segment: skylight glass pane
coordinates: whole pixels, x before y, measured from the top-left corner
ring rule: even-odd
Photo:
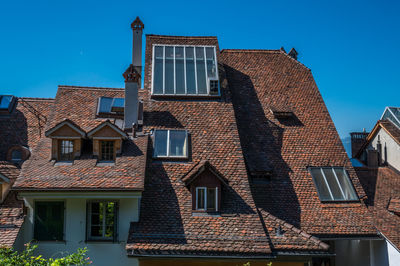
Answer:
[[[167,94],[174,94],[174,47],[170,46],[166,46],[165,49],[165,82],[164,93]]]
[[[8,95],[3,95],[5,96],[0,96],[0,109],[8,109],[13,97],[14,96]]]
[[[205,63],[204,48],[202,47],[196,47],[196,60],[197,78],[197,82],[198,94],[207,94],[206,74],[205,69]]]
[[[330,189],[334,200],[344,200],[344,198],[339,186],[338,182],[335,176],[332,168],[323,168],[324,173]]]
[[[214,53],[214,48],[212,47],[206,47],[206,54],[207,72],[208,78],[216,78],[216,65]]]
[[[176,94],[185,94],[185,90],[184,67],[184,48],[182,47],[175,47],[175,61],[176,89]]]
[[[194,56],[194,48],[192,47],[187,47],[185,48],[186,56],[186,80],[187,94],[196,94],[196,82],[195,75]]]
[[[384,113],[381,120],[388,119],[398,127],[400,128],[400,108],[397,108],[389,107]]]
[[[322,168],[311,168],[310,171],[314,181],[321,201],[327,200],[331,200],[332,199],[330,195],[329,190],[322,174],[321,169]]]
[[[182,130],[171,130],[170,133],[170,142],[169,147],[170,149],[169,156],[175,156],[186,157],[187,155],[186,153],[187,149],[186,144],[187,146],[186,135],[187,137],[186,131]]]
[[[156,94],[162,94],[163,92],[163,57],[164,59],[163,51],[163,47],[161,46],[156,46],[155,48],[154,71],[154,75],[153,80],[154,84],[153,85],[153,92]]]
[[[167,130],[156,130],[155,133],[155,141],[154,156],[156,157],[163,156],[167,156]]]
[[[109,113],[111,112],[111,108],[113,100],[113,98],[107,97],[102,97],[100,98],[99,109],[99,113]]]
[[[344,194],[346,200],[357,200],[357,196],[349,178],[344,168],[334,168],[334,170],[338,179]]]
[[[112,107],[120,108],[124,108],[124,98],[114,98],[112,105]]]

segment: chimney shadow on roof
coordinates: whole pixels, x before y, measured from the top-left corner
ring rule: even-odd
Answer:
[[[172,184],[167,172],[166,168],[163,163],[153,162],[152,155],[152,141],[150,137],[148,145],[144,191],[142,192],[142,196],[140,208],[140,218],[139,222],[131,223],[128,243],[143,244],[187,244],[180,210],[181,210],[178,200],[178,196],[175,188],[178,184]]]
[[[168,111],[153,111],[147,112],[145,110],[144,115],[144,121],[146,121],[146,126],[151,127],[175,128],[184,128],[184,126],[176,119],[174,115],[173,115]]]
[[[10,148],[15,145],[19,145],[23,146],[28,147],[28,128],[27,119],[23,112],[15,108],[10,115],[0,115],[0,160],[4,161],[7,160],[7,153]],[[32,130],[43,130],[44,124],[42,125],[38,124],[37,126],[32,126]]]
[[[263,106],[268,106],[265,102],[261,103],[254,86],[253,82],[249,76],[229,66],[225,66],[232,97],[232,102],[234,107],[241,145],[246,162],[251,190],[256,207],[270,213],[280,219],[300,228],[300,205],[291,180],[289,175],[293,173],[292,169],[287,165],[281,154],[284,128],[267,119]],[[250,173],[272,172],[272,176],[268,182],[264,183],[252,182]],[[302,126],[302,122],[297,119],[290,121],[290,125]]]
[[[123,150],[122,155],[125,156],[133,157],[142,156],[143,154],[142,150],[135,144],[135,142],[129,139],[127,140],[125,140],[122,146],[123,148]]]

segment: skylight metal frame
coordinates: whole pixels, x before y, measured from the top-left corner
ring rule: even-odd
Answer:
[[[384,115],[388,111],[396,121],[397,122],[390,120],[392,119],[388,118],[392,123],[393,124],[398,128],[400,129],[400,119],[393,113],[391,109],[393,108],[398,109],[400,109],[399,107],[388,107],[390,106],[386,107],[380,118],[380,120],[382,120]]]
[[[215,45],[183,45],[173,44],[175,45],[167,44],[153,44],[152,49],[152,67],[151,90],[151,94],[155,96],[216,96],[220,96],[219,74],[218,69],[218,62]],[[154,93],[154,80],[155,58],[155,47],[158,46],[163,47],[163,93]],[[173,58],[174,84],[174,94],[165,93],[165,61],[166,57],[165,52],[165,47],[173,47]],[[196,47],[203,47],[204,51],[205,79],[206,79],[207,93],[205,94],[199,94],[198,91],[197,76],[196,51]],[[185,93],[183,94],[179,93],[178,95],[176,92],[176,47],[183,47],[184,75],[184,81]],[[187,90],[186,63],[186,48],[193,48],[194,71],[195,77],[196,94],[188,93]],[[210,95],[210,84],[208,75],[207,70],[207,61],[206,48],[213,48],[214,55],[215,61],[216,73],[216,77],[212,77],[211,80],[218,80],[218,95]]]

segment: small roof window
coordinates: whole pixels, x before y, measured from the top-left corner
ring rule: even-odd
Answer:
[[[342,167],[310,167],[309,170],[313,178],[319,197],[321,201],[357,201],[358,199],[355,191],[345,169]]]
[[[106,114],[115,113],[113,114],[123,113],[124,109],[124,98],[101,97],[100,97],[99,99],[98,110],[97,114]]]
[[[9,111],[7,112],[11,113],[15,103],[16,99],[17,98],[11,95],[0,95],[0,111]]]

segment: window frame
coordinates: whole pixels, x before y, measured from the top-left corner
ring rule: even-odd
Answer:
[[[58,139],[58,154],[57,161],[62,162],[73,162],[75,157],[74,155],[75,143],[74,139],[62,138],[64,139]],[[70,141],[72,144],[72,149],[71,158],[70,160],[66,160],[63,158],[62,157],[62,145],[63,141]]]
[[[179,129],[155,129],[153,133],[153,158],[158,159],[169,159],[167,158],[176,159],[187,159],[189,156],[189,135],[188,130],[184,129],[185,130]],[[186,152],[186,156],[182,156],[178,155],[172,156],[170,154],[170,131],[183,131],[185,132]],[[167,148],[166,146],[167,155],[164,155],[158,156],[155,154],[156,148],[156,131],[167,131]]]
[[[104,200],[101,199],[97,200],[88,200],[86,206],[86,241],[89,242],[94,241],[92,242],[99,241],[114,242],[118,242],[119,234],[118,229],[119,231],[119,201],[110,199],[110,200],[106,199]],[[111,237],[105,237],[91,236],[91,231],[92,225],[91,221],[92,207],[91,203],[102,203],[100,202],[107,203],[112,202],[115,204],[114,207],[114,229],[113,236]],[[106,220],[105,211],[106,210],[104,207],[103,214],[103,222],[102,220],[103,233],[107,226],[105,220]]]
[[[194,97],[192,96],[201,97],[219,97],[221,94],[219,81],[218,60],[216,51],[217,47],[214,45],[198,45],[160,44],[152,44],[152,61],[151,96],[175,96],[179,97],[183,96],[187,96]],[[155,58],[155,46],[159,46],[163,47],[163,70],[162,68],[163,76],[163,93],[154,93],[154,80]],[[173,47],[173,57],[174,65],[173,69],[174,75],[173,79],[174,81],[174,94],[165,93],[165,58],[166,60],[165,51],[165,47]],[[204,47],[204,56],[205,74],[207,90],[207,94],[199,94],[198,91],[197,77],[196,54],[196,47]],[[175,53],[176,47],[183,47],[184,75],[185,94],[176,94],[176,62]],[[187,88],[186,65],[186,50],[187,46],[193,48],[194,53],[193,58],[194,62],[195,82],[196,92],[195,94],[187,93],[188,89]],[[216,77],[210,78],[208,77],[207,68],[206,48],[213,48],[214,52],[215,63],[216,69]],[[210,87],[209,80],[214,80],[218,81],[218,94],[214,95],[210,95]]]
[[[106,140],[108,139],[100,139],[99,142],[99,162],[103,163],[110,162],[115,162],[116,156],[116,149],[115,151],[116,145],[116,141],[112,139]],[[113,154],[113,159],[111,160],[105,160],[101,159],[103,158],[102,143],[105,142],[112,142],[113,144],[112,150]]]
[[[34,207],[33,214],[33,220],[32,227],[33,237],[36,241],[45,242],[63,242],[65,241],[66,223],[66,201],[64,200],[48,200],[42,199],[44,200],[39,199],[41,200],[34,200],[34,204],[33,202]],[[36,223],[37,207],[36,203],[55,203],[53,202],[62,203],[63,205],[63,218],[62,220],[63,224],[62,239],[60,240],[41,240],[36,238],[36,228],[37,224]]]
[[[358,202],[359,200],[357,193],[351,180],[345,167],[331,166],[324,166],[320,167],[308,167],[309,172],[312,177],[313,182],[319,198],[321,202],[343,202],[341,203],[350,202]],[[335,178],[336,183],[338,186],[340,191],[343,198],[344,199],[340,199],[334,198],[333,193],[330,186],[323,169],[332,169],[333,174]],[[311,169],[320,169],[323,180],[322,181],[326,187],[328,191],[329,195],[331,199],[322,199],[320,192],[318,188],[316,177],[312,174]],[[339,169],[344,171],[343,172],[347,179],[349,186],[349,187],[354,195],[354,198],[346,198],[346,197],[336,172],[335,173],[335,169]]]
[[[218,196],[219,198],[218,191],[218,187],[207,187],[201,186],[203,187],[198,186],[200,187],[195,187],[195,209],[196,211],[213,212],[217,212],[219,211],[218,204]],[[215,200],[215,209],[208,209],[208,190],[210,189],[215,189],[215,197],[214,202]],[[200,190],[204,190],[204,201],[203,203],[205,207],[200,209],[198,206],[198,191]]]

